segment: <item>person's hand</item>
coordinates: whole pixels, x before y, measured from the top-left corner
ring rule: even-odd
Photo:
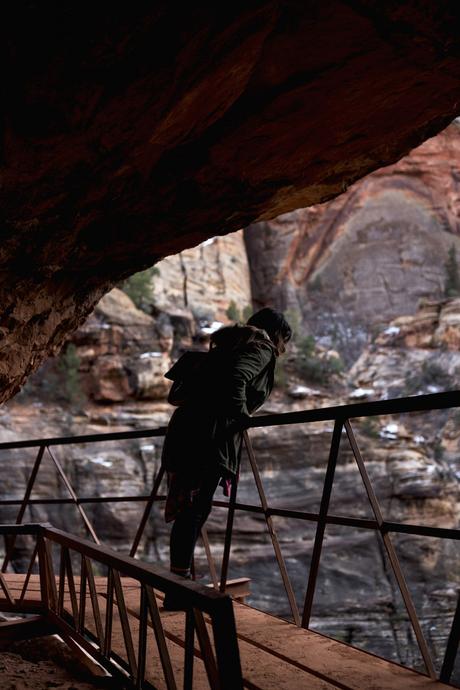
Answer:
[[[243,431],[249,427],[250,420],[251,418],[249,414],[241,414],[236,418],[232,419],[227,429],[229,434],[235,434]]]

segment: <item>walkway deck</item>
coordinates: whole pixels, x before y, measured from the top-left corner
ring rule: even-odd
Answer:
[[[329,690],[333,688],[348,690],[436,690],[452,687],[374,656],[258,611],[249,606],[235,602],[234,606],[245,687],[251,690]],[[177,685],[181,687],[183,677],[185,614],[160,610]],[[131,631],[136,639],[139,624],[140,596],[139,582],[129,578],[121,578]],[[150,640],[147,647],[146,664],[146,678],[157,688],[163,690],[166,686],[156,645]],[[39,610],[41,601],[39,575],[32,575],[22,607],[27,611]],[[112,649],[122,659],[128,658],[119,616],[115,606],[113,616]],[[209,684],[200,651],[196,645],[193,687],[197,690],[209,690]],[[13,597],[19,599],[26,575],[8,573],[4,576]],[[106,599],[106,578],[96,578],[96,588],[101,612],[104,616]],[[95,635],[96,627],[88,595],[86,609],[86,632]],[[72,616],[72,602],[67,588],[64,598],[64,609]],[[3,595],[0,599],[0,610],[8,610],[11,606]],[[163,595],[158,593],[157,600],[161,608]],[[75,578],[76,591],[79,596],[79,580]],[[206,625],[210,622],[205,615]]]

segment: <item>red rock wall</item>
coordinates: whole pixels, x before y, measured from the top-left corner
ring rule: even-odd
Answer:
[[[444,264],[450,247],[455,245],[460,262],[460,126],[454,123],[442,133],[424,143],[396,164],[376,171],[354,185],[339,197],[325,204],[298,210],[271,221],[250,226],[245,234],[251,268],[253,297],[257,306],[270,303],[301,314],[307,329],[345,352],[349,359],[355,359],[367,337],[376,327],[402,314],[414,314],[421,298],[438,299],[442,296],[446,277]]]

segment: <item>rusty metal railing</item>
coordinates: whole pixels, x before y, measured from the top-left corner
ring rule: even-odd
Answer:
[[[445,539],[460,540],[460,530],[385,521],[366,468],[365,462],[355,436],[351,420],[356,418],[417,412],[460,407],[460,390],[443,393],[317,409],[304,411],[255,417],[250,421],[249,428],[311,423],[331,420],[334,424],[319,513],[286,510],[269,506],[261,476],[248,432],[244,431],[244,439],[251,468],[261,505],[244,504],[237,502],[237,484],[233,484],[230,502],[214,501],[214,505],[228,508],[227,523],[222,564],[219,579],[205,529],[202,535],[214,588],[225,591],[232,541],[234,512],[238,510],[257,513],[264,515],[294,622],[304,627],[309,628],[326,526],[330,524],[377,531],[381,536],[428,674],[432,678],[436,677],[434,665],[391,538],[391,533],[403,533]],[[27,505],[34,503],[74,503],[79,510],[86,528],[96,542],[97,536],[83,509],[83,503],[92,502],[142,500],[146,503],[129,555],[135,556],[154,503],[162,498],[158,494],[164,472],[159,468],[150,496],[126,497],[77,497],[68,479],[65,483],[70,495],[70,499],[43,499],[32,501],[30,497],[45,450],[49,452],[62,478],[65,473],[51,452],[50,447],[60,445],[163,436],[166,428],[152,430],[21,441],[0,444],[0,450],[37,447],[38,452],[22,501],[0,500],[0,505],[19,504],[17,523],[22,521]],[[303,610],[299,611],[272,518],[277,516],[316,523],[316,531]],[[374,518],[368,519],[329,514],[329,505],[342,436],[346,437],[360,472]],[[455,614],[440,675],[442,681],[447,682],[450,678],[456,657],[460,634],[460,603]],[[12,547],[9,543],[2,570],[6,568]]]
[[[195,653],[195,635],[210,687],[217,690],[243,690],[241,668],[232,602],[230,597],[198,584],[172,575],[163,568],[141,563],[133,558],[120,556],[111,549],[74,536],[45,524],[26,525],[0,525],[0,535],[11,537],[25,535],[35,540],[27,572],[20,582],[20,594],[15,596],[18,585],[13,589],[6,574],[0,576],[1,609],[13,612],[39,614],[34,621],[36,634],[57,632],[78,652],[78,647],[84,649],[113,676],[121,679],[124,687],[154,690],[161,675],[168,690],[175,690],[179,687],[189,690],[193,687],[193,665]],[[186,610],[183,637],[165,628],[158,601],[161,593],[181,599]],[[183,647],[183,662],[173,664],[166,639],[173,639],[176,648]],[[39,570],[39,593],[32,573],[37,561]],[[106,577],[95,577],[95,569],[106,569]],[[175,667],[181,669],[179,679]],[[79,569],[75,573],[75,561]],[[207,615],[209,627],[203,614]]]

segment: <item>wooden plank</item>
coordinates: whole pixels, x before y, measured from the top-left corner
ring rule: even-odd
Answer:
[[[183,679],[184,654],[183,647],[169,638],[166,642],[175,684],[167,685],[162,669],[160,658],[151,623],[149,620],[147,641],[145,679],[160,690],[166,690],[173,687],[182,687]],[[114,606],[112,624],[112,635],[111,646],[112,652],[116,659],[121,659],[128,664],[124,640],[119,613]],[[194,676],[194,690],[210,690],[203,664],[199,658],[195,663]],[[129,622],[132,634],[134,639],[139,639],[139,615],[133,616],[128,609]],[[137,592],[132,585],[127,588],[131,591],[131,600],[139,610],[139,586],[137,582]],[[102,592],[99,596],[99,604],[102,615],[104,614],[107,601],[106,597]],[[88,615],[87,628],[95,637],[96,633],[94,622]],[[177,614],[183,618],[184,614]]]
[[[246,597],[250,596],[250,590],[251,578],[245,577],[240,577],[242,578],[227,579],[225,587],[225,594],[229,595],[234,599],[243,603],[244,603]],[[205,585],[210,588],[215,588],[213,583]],[[217,583],[218,589],[220,585],[220,582]]]
[[[10,591],[16,599],[19,599],[25,584],[26,576],[27,575],[14,573],[4,573],[5,580],[8,584]],[[22,600],[23,603],[30,601],[38,602],[41,598],[40,583],[38,574],[30,574],[27,591]],[[4,598],[0,596],[0,602],[3,602]]]
[[[292,683],[308,683],[308,688],[349,688],[353,690],[398,690],[402,688],[409,690],[435,690],[450,687],[431,680],[425,676],[323,636],[297,627],[287,622],[244,605],[234,604],[244,677],[247,684],[266,689],[275,687],[282,675]],[[161,616],[168,640],[175,639],[179,645],[184,643],[184,613],[169,612]],[[131,615],[139,615],[139,602],[138,583],[131,579],[124,586],[126,606]],[[297,672],[291,673],[290,665],[303,675],[303,681]],[[351,668],[350,674],[345,673],[346,668]]]
[[[0,622],[0,640],[10,642],[14,640],[23,640],[55,634],[59,630],[56,626],[49,622],[45,615],[37,615],[26,619],[22,619]]]
[[[287,622],[254,609],[243,604],[234,604],[239,638],[282,657],[290,659],[291,663],[298,664],[304,668],[328,678],[331,683],[338,683],[337,687],[345,687],[351,690],[441,690],[450,687],[438,681],[434,681],[426,676],[340,642],[314,632],[298,628]]]
[[[245,641],[240,641],[240,650],[244,681],[243,685],[248,688],[268,690],[291,690],[295,688],[307,688],[311,690],[331,690],[337,686],[314,676],[309,673],[275,657],[269,652],[264,652],[252,646]],[[162,615],[163,626],[168,639],[173,640],[181,647],[185,647],[185,614],[181,612],[167,612]],[[137,605],[132,593],[125,597],[127,606],[130,613],[138,618],[139,612],[135,608],[131,608],[130,604]],[[200,651],[195,647],[195,656],[201,658]],[[213,633],[207,616],[208,630]],[[301,630],[295,626],[291,625],[292,628]],[[194,688],[196,681],[196,677],[194,677]]]
[[[251,688],[257,687],[266,690],[291,690],[295,688],[313,690],[335,690],[336,686],[326,681],[317,678],[304,670],[292,665],[289,661],[281,660],[270,653],[258,649],[244,640],[240,640],[239,646],[243,676],[243,686]],[[170,613],[163,616],[165,629],[168,635],[173,635],[184,644],[184,614]]]
[[[234,603],[245,687],[255,690],[291,690],[298,687],[314,690],[330,690],[334,688],[353,690],[445,690],[452,687],[423,675],[313,632],[297,627],[292,624],[242,604]],[[185,617],[184,612],[160,612],[177,687],[181,687],[183,676]],[[134,639],[139,639],[140,588],[137,580],[122,578],[122,584],[127,614]],[[146,679],[161,690],[167,690],[150,620],[146,656]],[[115,606],[113,615],[112,646],[114,654],[127,662],[127,658],[119,614]],[[195,648],[194,690],[209,690],[209,684],[199,648]],[[101,616],[106,613],[106,578],[94,577]],[[8,585],[13,593],[21,590],[26,575],[6,574]],[[87,629],[97,638],[94,616],[88,615]],[[32,575],[28,586],[39,594],[38,575]],[[72,609],[67,585],[63,606],[71,615]],[[75,592],[79,594],[79,578],[75,577]],[[209,616],[205,616],[206,626],[210,630]],[[162,595],[156,598],[161,606]]]

